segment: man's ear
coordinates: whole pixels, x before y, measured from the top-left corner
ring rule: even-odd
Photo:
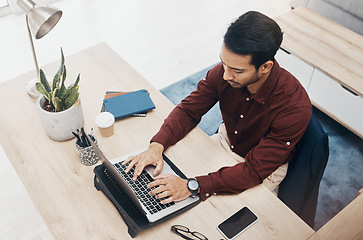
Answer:
[[[260,72],[264,74],[270,72],[272,68],[274,63],[272,62],[274,61],[269,60],[268,61],[261,65],[259,69]]]

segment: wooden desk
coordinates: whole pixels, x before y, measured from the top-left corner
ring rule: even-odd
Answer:
[[[363,221],[363,195],[361,194],[355,198],[352,202],[341,211],[333,218],[308,239],[311,240],[324,240],[322,239],[330,240],[353,239],[363,239],[363,229],[362,225]]]
[[[28,73],[0,85],[0,104],[3,114],[0,115],[0,143],[52,234],[55,239],[129,239],[126,226],[122,219],[110,201],[100,192],[93,187],[93,168],[82,165],[77,154],[74,140],[57,142],[48,138],[42,126],[33,100],[26,95],[25,87],[32,73]],[[108,158],[114,158],[147,146],[150,138],[157,132],[164,119],[173,108],[173,104],[129,66],[124,60],[105,44],[100,44],[70,56],[65,56],[69,81],[73,81],[78,73],[81,72],[80,90],[86,129],[95,128],[94,118],[99,113],[106,90],[117,90],[130,91],[144,88],[148,89],[157,108],[150,112],[146,118],[128,118],[115,122],[115,134],[109,138],[102,138],[97,129],[95,133],[100,147]],[[242,235],[243,239],[305,239],[315,232],[268,190],[261,185],[238,195],[212,197],[189,211],[153,228],[141,232],[135,239],[173,239],[177,238],[169,229],[174,224],[182,224],[193,230],[202,232],[211,239],[222,237],[215,228],[219,223],[244,205],[249,206],[259,217],[259,221]],[[203,131],[197,128],[184,139],[166,151],[166,155],[188,176],[202,175],[218,169],[222,166],[235,164],[234,160],[213,143]],[[43,68],[46,74],[51,75],[57,70],[59,63],[57,62]]]

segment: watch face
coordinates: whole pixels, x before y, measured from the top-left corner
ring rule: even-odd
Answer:
[[[197,181],[195,180],[190,180],[188,183],[188,187],[192,190],[197,190],[199,187],[199,185]]]

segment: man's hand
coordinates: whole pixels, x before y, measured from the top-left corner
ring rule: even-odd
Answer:
[[[154,171],[154,176],[158,175],[161,171],[163,167],[163,163],[164,165],[162,154],[164,150],[164,148],[161,144],[155,142],[151,143],[148,149],[138,155],[129,157],[129,158],[122,163],[122,165],[124,165],[128,163],[130,163],[124,172],[128,173],[132,168],[135,164],[135,170],[133,178],[134,182],[137,178],[142,172],[145,167],[149,165],[153,165],[156,167]]]
[[[149,192],[150,195],[156,195],[155,197],[158,199],[163,199],[160,203],[165,204],[174,201],[178,201],[183,200],[187,198],[191,195],[191,193],[187,187],[187,184],[188,180],[180,178],[180,177],[174,175],[168,174],[162,174],[156,177],[155,177],[153,182],[149,183],[147,187],[150,188],[158,186],[158,187],[154,189]]]

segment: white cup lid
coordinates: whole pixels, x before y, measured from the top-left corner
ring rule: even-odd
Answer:
[[[114,124],[115,120],[114,116],[111,113],[107,112],[103,112],[101,113],[100,113],[96,116],[95,121],[98,127],[102,128],[106,128],[112,126]]]

